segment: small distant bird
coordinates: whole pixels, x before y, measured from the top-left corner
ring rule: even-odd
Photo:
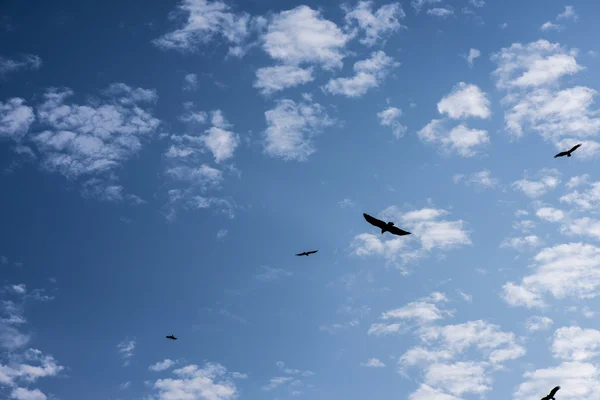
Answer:
[[[542,400],[555,400],[554,395],[555,397],[556,393],[560,388],[560,386],[556,386],[558,387],[553,388],[549,394],[541,399]]]
[[[319,251],[317,250],[312,251],[304,252],[296,254],[296,256],[310,256],[308,255],[313,254]]]
[[[178,339],[174,336],[172,335],[168,335],[170,336],[166,336],[167,339],[176,340]]]
[[[387,222],[387,224],[383,221],[375,218],[363,212],[363,215],[367,222],[381,229],[381,234],[388,232],[392,233],[392,234],[400,236],[407,235],[412,234],[399,228],[395,227],[393,222]]]
[[[562,157],[566,155],[567,157],[571,157],[571,153],[581,146],[581,144],[578,144],[574,146],[574,147],[567,151],[563,152],[561,152],[555,155],[554,158]]]

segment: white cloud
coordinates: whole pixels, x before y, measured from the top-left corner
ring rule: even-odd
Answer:
[[[305,69],[292,65],[279,65],[277,66],[261,68],[256,71],[257,81],[254,83],[254,87],[260,89],[262,94],[267,95],[289,88],[305,84],[314,80],[312,68],[305,68]]]
[[[225,229],[220,229],[217,233],[216,237],[218,238],[216,239],[223,239],[226,235],[227,237],[228,231]]]
[[[42,60],[39,56],[31,54],[26,54],[20,57],[22,59],[17,60],[0,57],[0,76],[20,70],[31,69],[36,70],[40,68],[42,64]]]
[[[471,362],[458,362],[453,364],[432,364],[427,370],[425,376],[425,383],[430,386],[435,387],[441,387],[453,394],[459,396],[469,393],[478,394],[482,394],[491,389],[491,379],[485,376],[485,366],[479,363]]]
[[[588,183],[590,177],[589,174],[583,174],[583,175],[571,177],[567,183],[566,184],[566,185],[568,189],[572,189],[574,188]]]
[[[446,121],[434,119],[417,133],[421,140],[428,143],[435,143],[440,144],[443,150],[447,153],[455,153],[463,157],[472,157],[478,154],[490,141],[488,132],[484,130],[472,129],[468,128],[466,124],[461,124],[449,130],[445,127]]]
[[[147,368],[151,371],[158,372],[164,371],[172,367],[176,362],[169,359],[164,360],[156,363],[152,365]]]
[[[480,90],[476,85],[459,82],[452,90],[450,94],[441,99],[437,106],[439,114],[447,114],[450,118],[457,119],[472,117],[487,119],[491,116],[490,106],[490,102],[485,93]]]
[[[503,297],[509,304],[514,306],[541,307],[545,305],[543,298],[544,294],[548,293],[558,300],[566,298],[585,299],[590,298],[599,294],[600,280],[600,249],[592,245],[581,243],[568,243],[542,249],[533,259],[533,273],[523,278],[520,285],[509,282],[503,286]]]
[[[285,64],[297,66],[304,63],[317,64],[326,69],[341,68],[344,55],[344,48],[350,37],[342,32],[336,24],[322,17],[320,11],[316,11],[305,5],[301,5],[291,10],[283,11],[273,17],[263,38],[263,48],[272,58]]]
[[[232,217],[235,205],[231,200],[205,196],[210,189],[219,189],[224,177],[224,171],[232,171],[232,167],[219,169],[209,166],[204,158],[205,151],[209,151],[213,155],[215,163],[222,163],[231,159],[240,143],[240,139],[237,134],[227,129],[231,127],[220,110],[215,110],[210,113],[211,127],[205,130],[203,135],[193,134],[169,135],[170,146],[164,155],[166,163],[165,175],[170,179],[170,185],[178,186],[168,191],[169,201],[167,205],[167,218],[171,220],[175,218],[177,206],[181,205],[184,209],[196,209],[212,207],[216,206],[221,211]],[[194,125],[205,123],[208,117],[208,113],[192,110],[193,104],[186,104],[187,112],[181,119],[193,125],[189,130],[198,128]]]
[[[368,90],[378,87],[385,79],[391,70],[400,64],[380,50],[372,53],[370,58],[356,62],[353,67],[355,75],[349,78],[340,78],[332,79],[322,88],[332,94],[338,94],[353,98],[359,97],[365,94]]]
[[[430,15],[442,18],[446,18],[449,16],[454,14],[454,10],[447,8],[440,7],[438,8],[434,8],[427,10],[427,14]]]
[[[107,98],[105,102],[95,101],[88,105],[68,104],[64,101],[74,93],[68,89],[51,89],[46,92],[45,101],[37,109],[38,122],[47,128],[31,137],[42,157],[42,166],[49,171],[58,171],[70,180],[86,176],[96,186],[104,186],[104,189],[94,191],[101,194],[101,199],[114,200],[121,200],[118,194],[122,191],[122,187],[114,182],[117,178],[113,175],[119,167],[139,152],[145,142],[151,140],[160,121],[141,108],[140,104],[156,102],[158,97],[155,91],[139,88],[133,88],[121,83],[111,85],[100,93]],[[105,188],[113,192],[113,196],[104,196]]]
[[[202,369],[195,365],[191,365],[172,371],[176,378],[159,379],[154,383],[153,387],[157,392],[158,400],[186,399],[231,400],[237,398],[238,394],[235,384],[226,377],[227,370],[222,365],[218,364],[206,363]]]
[[[198,87],[198,79],[197,74],[191,73],[190,74],[186,74],[184,78],[184,85],[183,90],[186,91],[196,91]]]
[[[230,12],[231,7],[221,1],[199,0],[181,0],[177,13],[171,14],[173,19],[178,14],[187,16],[181,27],[152,41],[154,45],[164,50],[177,50],[183,52],[196,52],[201,45],[209,43],[216,37],[220,37],[233,45],[232,49],[234,53],[253,31],[258,30],[265,24],[264,18],[260,17],[253,18],[245,12],[239,13]]]
[[[527,319],[525,325],[526,329],[530,332],[542,331],[547,329],[553,324],[553,320],[551,318],[542,316],[532,316]]]
[[[465,293],[460,290],[457,290],[458,294],[462,297],[461,298],[467,302],[471,303],[473,298],[473,296],[469,294]]]
[[[560,198],[560,202],[575,206],[578,210],[582,211],[586,211],[595,210],[600,204],[600,182],[595,182],[590,184],[586,191],[579,192],[577,189],[561,197]]]
[[[350,199],[347,199],[347,198],[338,202],[338,203],[341,208],[345,208],[352,207],[354,206],[354,202]]]
[[[127,389],[131,386],[131,382],[130,381],[126,381],[126,382],[120,384],[118,389],[122,391]]]
[[[268,267],[266,266],[262,266],[263,272],[256,275],[256,279],[267,282],[274,281],[278,280],[283,277],[291,276],[292,274],[291,272],[280,269]]]
[[[125,340],[123,341],[117,345],[118,352],[125,361],[124,366],[125,366],[129,365],[130,359],[133,357],[136,345],[136,344],[135,340]]]
[[[452,395],[447,394],[435,389],[430,386],[425,384],[421,384],[418,390],[410,394],[408,399],[411,400],[461,400],[460,398]]]
[[[402,331],[402,325],[397,323],[393,324],[388,324],[376,323],[371,325],[370,329],[368,331],[368,335],[383,336],[398,333]]]
[[[407,377],[406,371],[408,367],[418,366],[422,371],[424,380],[418,390],[408,397],[410,399],[457,399],[461,396],[468,394],[482,394],[491,389],[491,372],[502,368],[505,362],[522,357],[525,353],[525,349],[517,343],[516,337],[513,333],[500,331],[499,326],[480,320],[453,325],[439,326],[427,326],[415,332],[420,340],[421,344],[408,350],[398,361],[398,372]],[[468,351],[476,348],[478,352]]]
[[[391,127],[394,135],[397,139],[402,137],[405,133],[407,131],[407,127],[399,122],[399,119],[402,115],[402,111],[395,107],[389,107],[384,110],[376,114],[382,126],[387,126]]]
[[[556,19],[558,20],[565,19],[570,19],[574,21],[577,21],[579,17],[577,13],[575,11],[573,6],[569,5],[565,6],[565,10],[561,13],[557,15]]]
[[[485,0],[469,0],[469,3],[475,7],[481,8],[482,7],[485,5]]]
[[[369,47],[376,45],[381,40],[384,35],[388,35],[396,31],[402,27],[398,19],[404,19],[405,15],[401,3],[391,3],[380,7],[377,11],[373,12],[373,1],[359,1],[355,8],[352,9],[346,6],[342,6],[346,14],[345,18],[347,26],[351,26],[355,23],[359,28],[365,32],[365,37],[360,39],[361,43]]]
[[[491,171],[487,170],[483,170],[472,174],[465,180],[466,185],[473,184],[485,188],[493,188],[498,187],[499,181],[491,176]]]
[[[424,5],[429,4],[434,4],[439,3],[443,0],[412,0],[411,3],[411,4],[417,13],[419,13],[419,12]]]
[[[33,108],[25,105],[25,100],[20,98],[11,98],[6,103],[0,102],[0,139],[4,137],[18,141],[25,136],[35,119]]]
[[[18,400],[46,400],[47,396],[42,392],[38,389],[29,390],[25,388],[20,387],[13,390],[11,394],[11,398]]]
[[[267,392],[275,390],[275,389],[284,384],[292,381],[294,379],[291,377],[275,377],[270,379],[269,384],[266,385],[262,387],[262,390]]]
[[[351,246],[353,253],[359,256],[377,256],[385,258],[388,263],[406,262],[425,255],[429,252],[436,250],[447,250],[462,246],[471,244],[470,233],[465,227],[465,222],[461,220],[450,221],[439,219],[450,213],[444,209],[425,208],[404,213],[400,212],[395,206],[391,206],[379,213],[378,218],[395,221],[396,225],[412,233],[412,235],[403,237],[396,237],[385,240],[379,235],[368,233],[359,234],[354,237]],[[420,244],[420,249],[409,245],[412,240],[413,235]]]
[[[323,107],[319,103],[303,102],[297,103],[292,100],[285,99],[277,101],[275,108],[264,113],[268,127],[264,133],[264,150],[267,155],[283,159],[287,161],[305,161],[315,150],[312,139],[317,134],[324,128],[334,124],[334,120],[329,117]]]
[[[593,329],[583,329],[577,326],[572,326],[568,327],[563,327],[556,330],[553,339],[552,350],[554,357],[568,361],[572,361],[579,362],[588,360],[597,356],[600,352],[600,331]]]
[[[60,366],[52,356],[48,355],[43,355],[42,352],[36,349],[29,349],[23,354],[14,354],[12,363],[5,365],[0,364],[0,385],[5,385],[11,387],[17,386],[20,382],[31,384],[41,378],[53,377],[59,375],[65,368]],[[21,391],[22,395],[27,396],[26,392]]]
[[[480,57],[481,53],[480,50],[472,48],[469,51],[468,55],[466,57],[467,61],[469,66],[472,67],[475,59]]]
[[[225,129],[223,129],[230,125],[225,122],[224,118],[219,110],[213,112],[213,126],[205,131],[205,135],[202,136],[201,139],[207,149],[211,151],[215,159],[215,162],[220,163],[233,157],[235,151],[239,145],[240,140],[238,135]]]
[[[526,400],[534,398],[538,398],[546,394],[560,381],[561,388],[559,393],[561,400],[578,400],[584,398],[592,398],[600,389],[600,372],[595,365],[587,363],[575,362],[564,362],[557,366],[543,369],[539,369],[532,372],[527,372],[523,375],[527,380],[518,386],[513,398],[516,400]]]
[[[373,368],[382,368],[386,366],[385,364],[378,359],[376,358],[372,358],[367,361],[368,362],[363,362],[362,361],[361,366]]]
[[[550,207],[542,207],[536,211],[536,215],[541,219],[551,222],[557,222],[562,220],[566,217],[563,211]]]
[[[548,31],[553,30],[557,31],[561,31],[565,28],[563,26],[559,24],[555,24],[549,21],[548,21],[541,25],[540,30],[543,31]]]
[[[537,198],[542,196],[548,191],[557,187],[560,182],[560,173],[555,169],[543,169],[538,175],[540,176],[539,180],[535,181],[524,179],[513,182],[512,187],[516,190],[520,190],[527,196],[531,198]]]
[[[541,245],[541,239],[534,235],[530,235],[525,237],[518,237],[508,238],[504,239],[500,245],[501,248],[511,248],[515,250],[520,251],[533,250]]]
[[[454,312],[447,310],[439,309],[435,303],[447,301],[445,295],[441,293],[434,293],[432,296],[421,299],[419,301],[408,303],[406,306],[385,312],[381,315],[381,319],[385,320],[394,319],[416,320],[418,323],[423,324],[430,323],[444,318],[447,316],[452,316]]]
[[[565,76],[575,74],[583,68],[578,65],[575,58],[578,53],[576,49],[568,50],[559,44],[554,44],[544,40],[539,40],[528,44],[514,43],[510,47],[502,49],[491,56],[491,60],[497,63],[499,67],[492,73],[496,80],[496,86],[501,89],[520,88],[532,88],[553,83]]]

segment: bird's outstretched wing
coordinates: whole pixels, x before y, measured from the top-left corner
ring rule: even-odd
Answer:
[[[393,226],[387,228],[390,233],[400,236],[407,235],[412,234],[397,227]]]
[[[569,153],[567,152],[561,152],[557,154],[553,157],[556,158],[565,156]]]
[[[576,145],[568,151],[570,153],[574,151],[582,145],[580,144],[578,144]]]
[[[556,386],[558,387],[553,388],[550,393],[549,395],[552,399],[554,397],[556,393],[560,388],[560,386]]]
[[[315,251],[308,251],[307,254],[313,254],[318,252],[318,250],[313,250]]]
[[[294,255],[298,256],[303,256],[306,254],[304,253],[299,253]]]
[[[363,213],[363,215],[366,221],[375,226],[381,229],[382,229],[388,225],[384,222],[369,215],[365,213]]]

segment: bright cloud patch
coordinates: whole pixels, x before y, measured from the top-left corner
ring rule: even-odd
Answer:
[[[441,145],[442,150],[447,153],[455,153],[463,157],[472,157],[478,154],[490,141],[488,132],[484,130],[472,129],[468,128],[466,124],[461,124],[449,130],[446,127],[446,121],[434,119],[417,133],[420,139],[427,143],[432,143]]]
[[[378,43],[384,35],[388,35],[398,30],[402,26],[399,21],[406,16],[400,3],[392,3],[382,6],[373,13],[373,1],[359,1],[355,8],[351,9],[347,6],[343,6],[346,12],[345,20],[348,26],[357,25],[365,33],[364,37],[360,39],[361,44],[371,47]]]
[[[259,68],[256,73],[257,79],[253,87],[260,89],[263,94],[267,95],[291,87],[298,86],[310,82],[314,79],[311,68],[304,69],[296,66],[284,65],[279,66]]]
[[[472,117],[487,119],[491,115],[490,106],[490,102],[485,93],[480,90],[476,85],[461,82],[453,88],[452,92],[445,97],[437,104],[439,114],[447,114],[450,118],[457,119]]]
[[[33,108],[25,105],[25,100],[20,98],[13,98],[4,103],[0,102],[0,138],[5,137],[17,140],[21,139],[28,131],[35,118]]]
[[[333,125],[334,120],[329,117],[323,107],[317,103],[305,102],[297,103],[292,100],[285,99],[278,101],[274,109],[265,112],[265,116],[268,126],[264,133],[264,150],[267,155],[287,160],[304,161],[315,151],[312,138],[326,127]]]
[[[288,65],[298,65],[306,63],[319,65],[326,69],[338,68],[342,66],[342,60],[345,56],[344,49],[347,42],[350,38],[340,30],[336,24],[322,17],[320,12],[305,5],[301,5],[291,10],[281,12],[273,17],[263,38],[263,48],[272,58]]]
[[[377,256],[385,258],[388,262],[395,263],[399,261],[406,262],[412,259],[419,258],[432,251],[437,250],[443,251],[471,244],[470,234],[465,228],[465,222],[461,220],[446,220],[441,218],[449,214],[447,210],[428,208],[407,212],[400,212],[395,206],[391,206],[379,213],[377,218],[395,221],[396,225],[410,231],[413,235],[402,237],[396,237],[388,239],[381,238],[379,234],[365,233],[356,235],[351,244],[352,252],[359,256]],[[416,241],[421,244],[417,247],[409,243]],[[413,236],[417,240],[411,240]]]
[[[600,282],[600,249],[592,245],[581,243],[568,243],[542,249],[533,259],[533,273],[523,278],[519,285],[509,282],[503,286],[503,297],[506,302],[514,306],[540,307],[545,304],[543,298],[546,293],[559,300],[566,298],[585,299],[593,297],[599,294]]]
[[[224,400],[228,400],[235,399],[238,394],[235,384],[226,377],[227,370],[222,365],[218,364],[206,363],[202,369],[195,365],[190,365],[174,370],[173,373],[174,377],[161,379],[156,380],[153,385],[154,390],[157,391],[159,398],[165,400],[177,398]]]
[[[512,184],[513,188],[522,192],[527,196],[531,198],[537,198],[542,196],[552,189],[556,188],[561,181],[559,177],[560,173],[554,169],[541,170],[538,176],[540,176],[539,180],[533,180],[523,179],[516,181]]]
[[[396,62],[382,51],[378,51],[372,53],[370,58],[356,62],[353,68],[355,72],[354,76],[350,78],[338,78],[330,80],[323,88],[331,94],[338,94],[353,98],[359,97],[363,95],[370,89],[377,87],[387,76],[392,68],[393,69],[401,64]]]
[[[164,50],[176,50],[186,52],[196,52],[201,45],[209,43],[216,37],[220,37],[234,45],[240,45],[250,34],[254,30],[264,25],[264,18],[253,18],[245,12],[237,13],[231,11],[231,7],[221,1],[199,0],[182,0],[178,7],[178,13],[187,17],[181,27],[154,40],[153,44]]]
[[[406,133],[407,127],[403,125],[399,122],[399,119],[402,115],[402,111],[395,107],[389,107],[384,110],[376,114],[381,125],[391,127],[394,135],[397,139],[401,137]]]

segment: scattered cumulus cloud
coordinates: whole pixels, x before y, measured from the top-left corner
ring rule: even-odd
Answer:
[[[383,39],[401,28],[400,20],[406,16],[400,3],[392,3],[384,5],[375,11],[373,9],[373,1],[359,1],[355,7],[351,8],[346,5],[341,6],[346,13],[345,18],[347,28],[357,25],[360,30],[364,32],[364,36],[359,41],[366,46],[371,47],[377,44],[384,44]]]
[[[480,57],[481,56],[481,52],[477,49],[471,48],[469,51],[468,55],[466,57],[467,61],[469,66],[472,67],[474,63],[474,60]]]
[[[353,67],[355,75],[349,78],[338,78],[332,79],[322,88],[327,92],[336,95],[343,95],[347,97],[354,98],[360,97],[367,93],[370,89],[378,87],[385,79],[392,69],[398,67],[400,64],[380,50],[372,53],[370,58],[356,62]]]
[[[402,115],[402,111],[395,107],[389,107],[384,110],[376,114],[379,119],[380,125],[384,126],[391,127],[394,135],[397,139],[401,138],[407,131],[407,127],[399,122],[399,119]]]
[[[254,87],[260,90],[262,94],[267,95],[289,88],[305,84],[314,80],[312,68],[302,68],[292,65],[280,65],[278,66],[259,68],[256,73],[257,79],[254,84]]]
[[[42,65],[42,60],[39,56],[31,54],[25,54],[17,59],[13,59],[7,58],[0,56],[0,76],[2,76],[22,70],[35,70],[39,69]]]
[[[263,132],[264,142],[264,151],[267,155],[289,161],[306,161],[310,155],[316,151],[313,141],[313,137],[321,132],[325,128],[334,124],[335,120],[330,117],[322,105],[308,101],[298,102],[286,99],[276,101],[275,108],[264,112],[268,128]]]
[[[387,366],[377,358],[372,358],[363,363],[362,361],[361,366],[365,367],[374,368],[383,368]]]
[[[432,8],[428,10],[427,9],[427,14],[430,15],[442,18],[446,18],[449,16],[454,14],[453,10],[449,8],[439,7],[435,7],[437,8]]]
[[[525,324],[526,328],[529,332],[533,332],[545,330],[549,328],[553,324],[553,320],[551,318],[543,316],[532,316],[527,319]]]

